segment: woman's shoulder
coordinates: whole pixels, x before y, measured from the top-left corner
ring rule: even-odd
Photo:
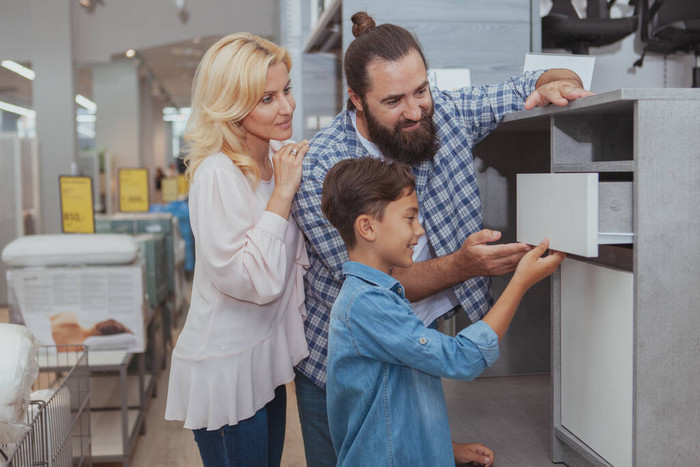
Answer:
[[[219,152],[205,157],[196,170],[194,178],[194,182],[198,178],[215,176],[213,175],[230,174],[236,176],[243,176],[242,172],[235,165],[231,159],[223,153]]]

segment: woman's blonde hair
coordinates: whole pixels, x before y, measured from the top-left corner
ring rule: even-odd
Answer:
[[[267,40],[249,33],[236,33],[225,36],[207,50],[197,69],[193,83],[191,112],[184,136],[188,146],[185,162],[187,168],[186,175],[191,182],[198,166],[208,155],[221,152],[230,158],[237,167],[256,184],[260,178],[258,166],[252,159],[245,143],[245,131],[240,123],[256,106],[264,95],[268,67],[281,62],[291,71],[291,61],[287,50]]]

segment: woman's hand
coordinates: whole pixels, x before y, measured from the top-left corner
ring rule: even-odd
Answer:
[[[275,186],[273,193],[267,205],[266,210],[273,212],[288,220],[292,201],[300,185],[302,170],[302,164],[303,158],[309,148],[309,144],[307,140],[296,143],[291,143],[284,146],[273,155],[272,159],[273,163]]]
[[[272,158],[274,171],[275,189],[280,196],[291,199],[296,193],[300,185],[302,170],[302,164],[303,158],[309,148],[309,144],[307,140],[296,143],[291,143],[284,146],[274,154]]]

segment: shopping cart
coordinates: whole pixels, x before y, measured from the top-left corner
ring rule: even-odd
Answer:
[[[32,387],[34,393],[26,415],[26,425],[30,428],[18,443],[10,444],[0,444],[0,467],[33,467],[37,466],[58,467],[79,467],[92,465],[91,458],[89,405],[90,401],[90,377],[86,346],[45,346],[40,348],[37,356],[40,372]]]

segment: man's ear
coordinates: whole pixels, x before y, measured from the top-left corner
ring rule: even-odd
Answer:
[[[358,216],[354,223],[355,235],[369,242],[373,242],[375,238],[375,233],[373,219],[368,215],[365,214]]]
[[[359,95],[356,94],[352,89],[348,87],[348,95],[356,109],[361,112],[364,110],[362,104],[362,100]]]

